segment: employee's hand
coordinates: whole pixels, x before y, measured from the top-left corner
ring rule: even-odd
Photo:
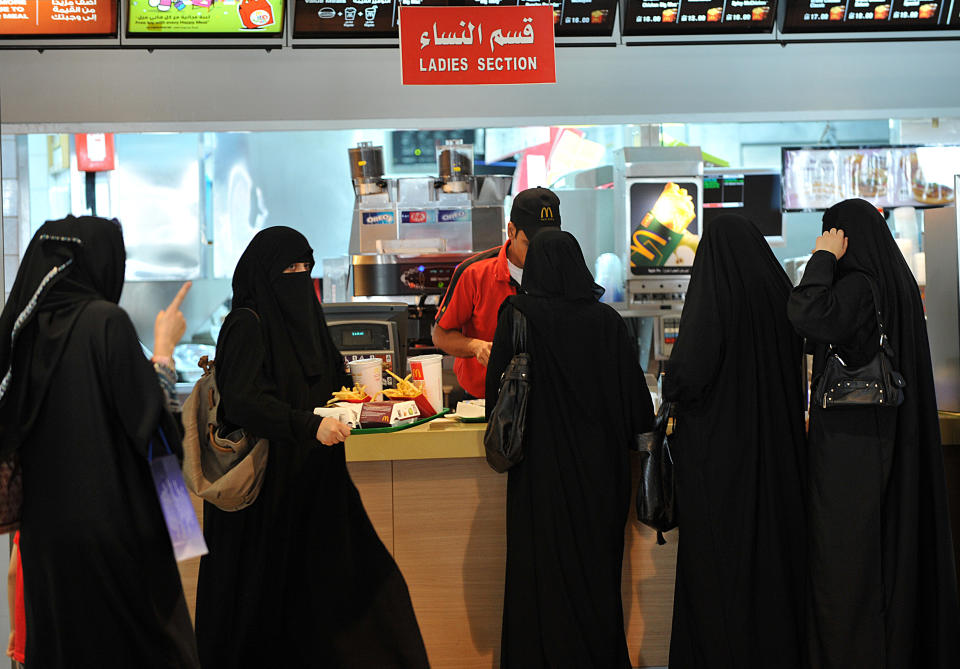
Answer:
[[[343,442],[351,434],[351,428],[335,418],[329,416],[323,418],[316,434],[316,439],[325,445],[330,446]]]
[[[157,314],[154,330],[154,358],[171,358],[176,345],[184,335],[186,328],[186,322],[180,308],[192,284],[190,281],[184,283],[168,307]]]
[[[11,630],[9,635],[8,646],[6,653],[7,657],[13,659],[14,655],[15,643],[15,630]]]
[[[473,339],[470,344],[470,348],[473,355],[481,365],[486,366],[488,365],[492,344],[491,342],[478,339]]]
[[[815,246],[814,252],[822,250],[828,251],[833,254],[839,260],[845,253],[847,249],[848,241],[842,229],[831,228],[829,231],[825,232],[817,238]]]

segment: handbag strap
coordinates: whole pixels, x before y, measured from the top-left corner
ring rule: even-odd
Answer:
[[[889,342],[889,337],[887,336],[880,307],[880,302],[878,292],[875,284],[872,278],[867,273],[857,271],[853,273],[863,276],[867,282],[871,292],[879,335],[879,341],[880,349],[890,357],[894,357],[892,347]],[[830,344],[828,349],[833,350],[837,349],[834,344]]]
[[[514,354],[527,352],[527,320],[523,312],[514,306],[513,336],[514,350]]]

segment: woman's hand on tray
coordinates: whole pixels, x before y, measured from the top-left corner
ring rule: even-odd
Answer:
[[[316,435],[316,439],[325,445],[330,446],[343,442],[351,433],[351,427],[332,417],[326,417],[322,419]]]

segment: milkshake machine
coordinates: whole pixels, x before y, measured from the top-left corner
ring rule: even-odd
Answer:
[[[350,321],[349,332],[366,332],[361,321],[375,318],[371,310],[390,302],[395,307],[374,326],[381,334],[379,347],[393,340],[395,367],[401,369],[406,356],[437,352],[432,343],[431,330],[440,301],[458,264],[473,254],[503,244],[505,228],[504,202],[510,191],[511,176],[475,176],[473,146],[458,140],[450,140],[436,147],[438,177],[384,178],[384,148],[365,141],[348,150],[355,198],[349,249],[353,274],[353,303],[324,305],[333,323]],[[397,304],[405,305],[405,318],[398,319],[396,309]],[[385,385],[392,385],[392,380],[384,378]]]
[[[667,360],[678,333],[680,317],[702,225],[703,162],[700,147],[626,147],[616,152],[614,168],[616,250],[627,268],[625,316],[654,318],[654,355],[657,360]]]

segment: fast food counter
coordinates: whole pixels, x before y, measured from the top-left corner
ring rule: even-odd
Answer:
[[[433,669],[487,669],[498,666],[506,547],[505,511],[507,475],[494,473],[485,462],[482,438],[485,424],[464,424],[443,418],[394,433],[351,436],[346,443],[348,467],[372,522],[385,545],[391,551],[406,579]],[[677,539],[676,531],[667,534],[667,545],[657,547],[655,534],[633,521],[626,527],[623,584],[624,611],[630,654],[634,667],[666,666],[672,610]],[[199,559],[179,565],[189,607],[193,612]],[[201,503],[194,497],[195,506],[202,521]]]

